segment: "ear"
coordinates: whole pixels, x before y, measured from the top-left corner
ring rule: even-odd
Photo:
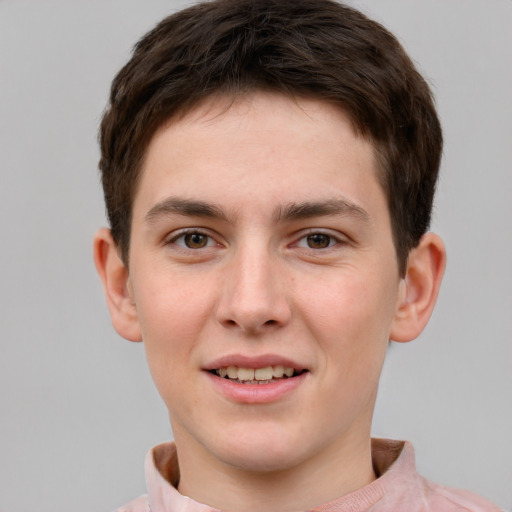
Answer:
[[[426,325],[430,317],[437,299],[446,263],[446,251],[441,238],[433,233],[427,233],[420,240],[418,246],[411,251],[409,255],[405,277],[401,280],[397,307],[390,334],[390,339],[399,342],[407,342],[417,338]]]
[[[97,271],[102,281],[106,298],[107,305],[109,309],[113,325],[118,334],[127,340],[137,342],[142,340],[140,326],[131,288],[128,271],[119,254],[118,249],[112,237],[109,229],[101,228],[94,237],[94,260]]]

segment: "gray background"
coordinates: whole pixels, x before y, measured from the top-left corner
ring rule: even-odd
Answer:
[[[144,491],[143,460],[147,448],[171,436],[164,408],[146,370],[142,346],[122,341],[112,330],[90,253],[94,230],[105,223],[97,167],[96,131],[112,77],[128,57],[133,43],[159,19],[187,2],[148,0],[57,1],[53,0],[0,0],[0,507],[1,512],[75,512],[108,511]],[[433,229],[444,237],[450,258],[437,310],[419,341],[392,347],[385,367],[374,425],[374,435],[408,439],[415,443],[420,471],[432,479],[479,492],[506,509],[512,508],[512,171],[512,2],[508,0],[362,0],[354,3],[395,32],[433,85],[445,130],[446,146]]]

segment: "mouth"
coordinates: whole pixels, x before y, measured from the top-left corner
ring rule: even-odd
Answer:
[[[232,366],[222,367],[210,370],[212,374],[235,383],[250,385],[257,385],[270,384],[278,381],[292,378],[300,375],[308,370],[297,369],[280,365],[274,366],[268,366],[257,368],[251,368]]]

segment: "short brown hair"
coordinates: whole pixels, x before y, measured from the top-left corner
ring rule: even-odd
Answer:
[[[335,104],[348,115],[356,133],[373,142],[380,169],[378,178],[387,198],[400,273],[404,274],[409,253],[429,227],[433,200],[442,150],[442,133],[429,87],[394,36],[383,27],[356,10],[331,0],[215,0],[198,4],[167,17],[137,43],[131,59],[113,80],[109,104],[103,116],[100,133],[101,157],[100,164],[107,211],[113,237],[127,264],[129,248],[132,206],[146,149],[156,130],[173,116],[185,113],[204,99],[215,94],[235,95],[261,90],[277,91],[288,95],[312,97]]]

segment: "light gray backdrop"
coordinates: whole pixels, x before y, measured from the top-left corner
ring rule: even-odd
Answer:
[[[0,511],[5,512],[106,512],[144,491],[143,460],[147,448],[171,436],[164,407],[153,388],[145,364],[142,346],[122,341],[112,330],[90,253],[94,230],[105,223],[97,169],[96,131],[112,77],[128,57],[132,45],[154,22],[188,2],[153,0],[30,0],[0,0]],[[412,440],[416,447],[419,470],[432,479],[477,491],[507,509],[512,507],[512,24],[512,0],[361,0],[354,3],[394,31],[429,79],[436,94],[446,136],[446,146],[433,228],[444,237],[450,258],[438,307],[428,328],[417,342],[392,347],[386,364],[375,419],[374,434]]]

